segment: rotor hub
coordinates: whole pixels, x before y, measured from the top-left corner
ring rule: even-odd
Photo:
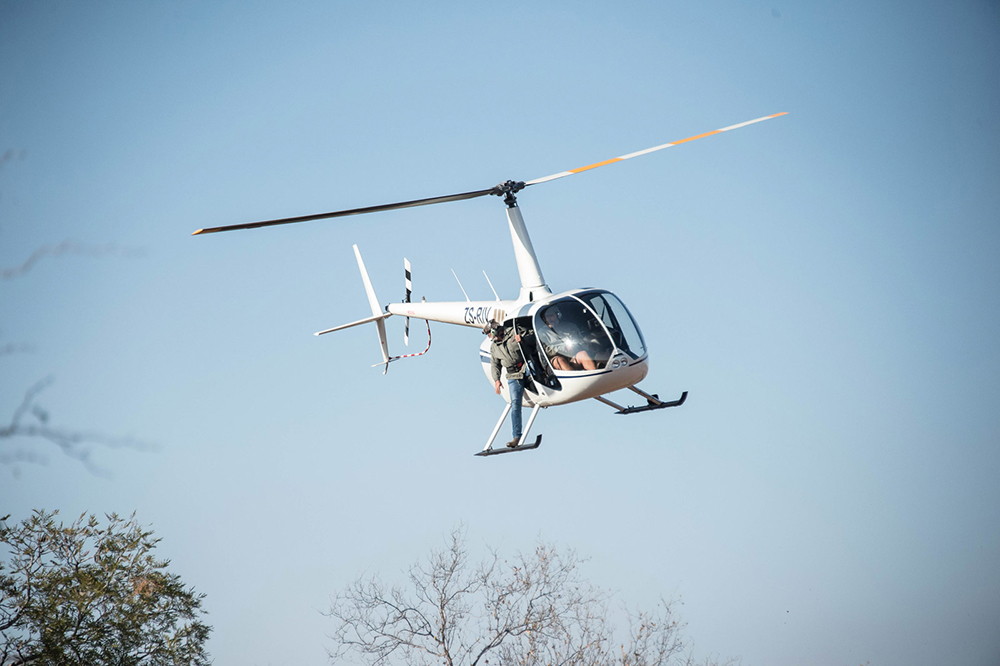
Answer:
[[[493,187],[489,194],[497,196],[503,196],[504,203],[509,207],[514,207],[516,204],[516,199],[514,195],[521,190],[525,188],[526,184],[522,181],[508,180]]]

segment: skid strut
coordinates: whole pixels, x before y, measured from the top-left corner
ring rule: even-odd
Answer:
[[[511,404],[508,403],[505,408],[490,437],[485,448],[474,455],[479,456],[489,456],[535,449],[539,447],[542,439],[542,435],[538,435],[533,443],[529,444],[522,444],[513,448],[505,448],[493,449],[492,445],[502,425],[511,409]],[[521,436],[521,442],[527,441],[528,436],[534,421],[541,406],[536,404],[533,408]]]

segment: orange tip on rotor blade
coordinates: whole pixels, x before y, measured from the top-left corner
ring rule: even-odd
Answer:
[[[622,161],[623,158],[619,157],[592,164],[587,166],[571,170],[570,169],[570,173],[576,174],[585,171],[607,165],[613,163],[617,162]]]
[[[692,141],[735,129],[743,127],[787,114],[787,112],[781,112],[701,134],[642,150],[618,157],[602,161],[586,166],[554,174],[526,182],[525,186],[543,183],[603,166],[619,162],[667,148],[677,146]]]

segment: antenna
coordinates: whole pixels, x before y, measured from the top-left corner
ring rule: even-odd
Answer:
[[[452,272],[462,291],[465,296],[467,302],[471,302],[471,300],[468,296],[454,270],[455,269],[451,269]]]
[[[495,296],[497,301],[501,300],[492,284],[492,283],[489,278],[484,269],[483,272],[485,278],[486,276],[486,279],[489,285]]]

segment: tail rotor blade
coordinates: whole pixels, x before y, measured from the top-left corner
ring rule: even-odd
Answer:
[[[411,266],[409,261],[404,257],[405,296],[404,303],[411,303],[412,284],[411,279]],[[405,321],[404,336],[404,345],[408,347],[410,317],[407,317]]]

